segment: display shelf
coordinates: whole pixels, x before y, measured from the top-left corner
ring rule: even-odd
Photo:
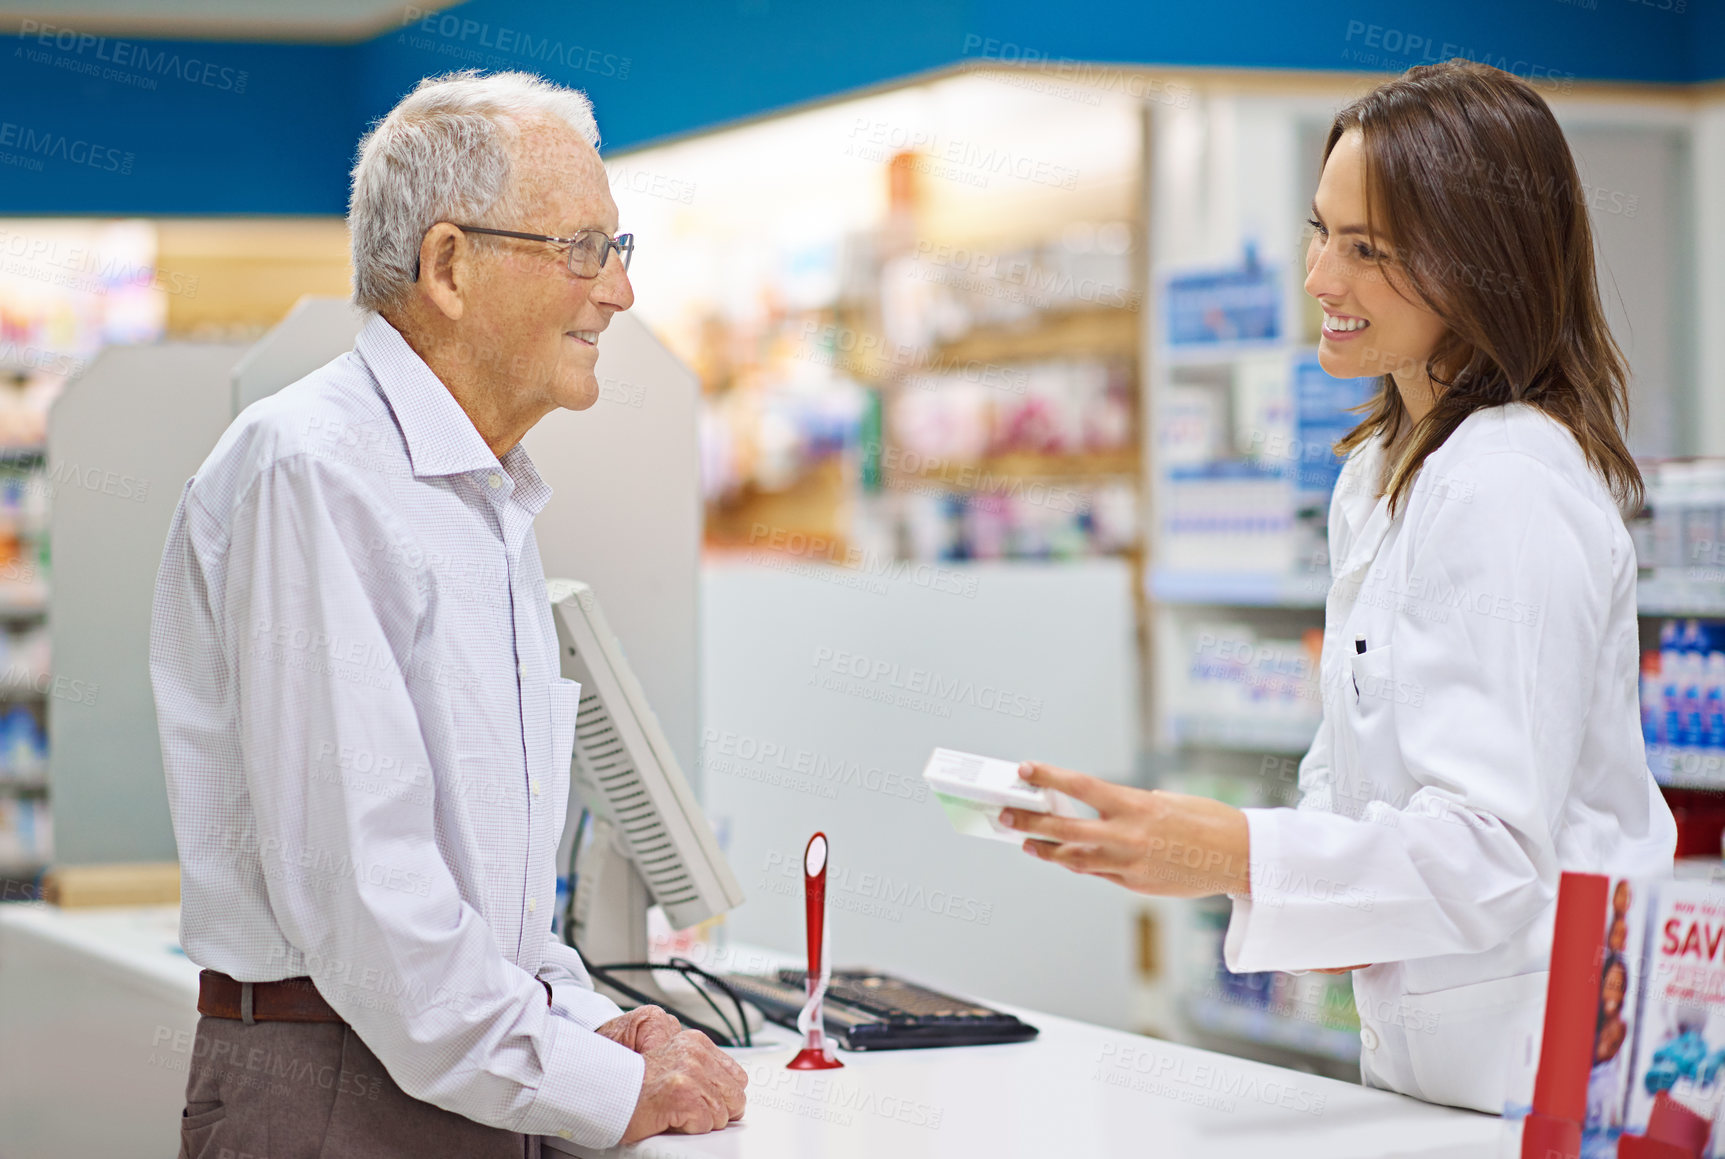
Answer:
[[[1148,593],[1152,599],[1168,604],[1273,607],[1304,609],[1323,609],[1331,577],[1320,572],[1285,574],[1224,571],[1200,571],[1154,568],[1148,572]]]
[[[1323,609],[1331,578],[1320,572],[1287,574],[1154,568],[1147,575],[1149,597],[1167,604]],[[1644,575],[1638,582],[1638,614],[1645,616],[1725,617],[1725,581]]]
[[[1197,713],[1176,713],[1170,719],[1170,728],[1175,744],[1182,746],[1199,746],[1245,752],[1304,754],[1311,747],[1318,725],[1317,720],[1297,721]]]
[[[1700,578],[1682,575],[1645,574],[1638,580],[1637,591],[1639,613],[1645,616],[1725,616],[1725,578],[1720,577],[1720,569],[1709,567],[1707,578]]]
[[[1114,448],[1065,454],[1030,452],[1006,452],[967,462],[936,460],[920,471],[888,470],[892,478],[936,482],[949,482],[962,489],[975,489],[979,480],[990,477],[1049,479],[1108,479],[1137,476],[1141,458],[1136,448]]]
[[[1212,995],[1188,994],[1182,999],[1182,1011],[1193,1027],[1207,1034],[1239,1041],[1269,1045],[1344,1062],[1358,1062],[1361,1040],[1356,1032],[1280,1015],[1269,1009],[1230,1003]]]
[[[938,363],[1005,362],[1065,357],[1110,357],[1136,359],[1142,330],[1142,315],[1135,309],[1105,307],[1066,311],[1051,311],[1034,315],[1039,324],[1025,329],[979,328],[938,348]]]
[[[1696,747],[1647,744],[1646,749],[1648,764],[1657,782],[1665,787],[1687,789],[1725,790],[1725,750]]]
[[[1260,340],[1173,346],[1164,346],[1157,352],[1159,361],[1168,368],[1232,364],[1243,359],[1283,355],[1302,346],[1282,339]]]
[[[46,613],[48,606],[46,591],[8,592],[0,585],[0,619],[19,619],[39,617]]]
[[[28,795],[45,794],[48,790],[48,782],[43,777],[11,778],[0,776],[0,795]]]

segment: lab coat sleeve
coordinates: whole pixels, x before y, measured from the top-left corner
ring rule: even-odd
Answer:
[[[639,1055],[549,1011],[539,982],[500,953],[486,919],[465,901],[440,854],[430,795],[367,792],[366,782],[318,775],[319,752],[350,751],[391,758],[404,768],[430,767],[416,710],[402,677],[416,647],[421,595],[411,578],[361,564],[383,544],[409,545],[401,528],[340,465],[300,456],[266,468],[238,504],[228,553],[224,629],[236,640],[241,750],[256,818],[271,908],[288,940],[305,954],[314,984],[409,1096],[492,1126],[532,1134],[561,1133],[597,1150],[618,1142],[638,1099],[643,1063]],[[409,559],[422,554],[404,549],[391,558]]]
[[[594,1029],[620,1016],[622,1011],[614,1002],[595,991],[590,977],[578,952],[565,944],[557,934],[548,931],[544,953],[538,976],[552,986],[552,1011],[588,1029]]]
[[[1397,755],[1418,787],[1405,802],[1373,800],[1357,819],[1322,810],[1249,809],[1251,899],[1237,899],[1223,952],[1231,971],[1326,968],[1480,951],[1501,943],[1554,897],[1559,872],[1553,832],[1565,799],[1592,697],[1610,597],[1613,543],[1606,514],[1537,459],[1503,450],[1462,461],[1441,486],[1414,492],[1407,514],[1412,543],[1407,590],[1388,593],[1397,600],[1387,680],[1365,690],[1393,714],[1393,725],[1360,745],[1359,760],[1368,777],[1372,760]],[[1327,690],[1323,734],[1334,733],[1338,715],[1356,708],[1349,665],[1342,664],[1340,687]]]

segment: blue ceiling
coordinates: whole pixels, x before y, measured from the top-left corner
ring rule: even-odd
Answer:
[[[1295,1],[1125,4],[1072,0],[1055,8],[1026,0],[912,3],[907,0],[670,0],[654,5],[572,3],[568,0],[475,0],[434,15],[405,7],[403,25],[360,45],[326,46],[109,38],[27,23],[0,43],[0,214],[338,214],[344,211],[347,170],[358,135],[421,77],[463,67],[528,69],[590,93],[611,152],[971,61],[1038,59],[1057,75],[1075,61],[1150,65],[1381,72],[1458,54],[1508,68],[1552,90],[1596,80],[1685,85],[1725,79],[1725,4],[1718,0],[1496,0],[1491,4],[1396,0],[1333,10]]]

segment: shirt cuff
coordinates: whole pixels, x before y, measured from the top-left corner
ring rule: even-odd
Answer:
[[[1233,897],[1232,910],[1223,945],[1224,965],[1232,973],[1247,973],[1278,969],[1273,959],[1279,921],[1283,913],[1283,899],[1274,892],[1273,875],[1265,870],[1277,864],[1281,854],[1277,814],[1286,810],[1248,808],[1242,810],[1248,823],[1250,896]]]
[[[549,982],[552,997],[551,1008],[553,1013],[591,1031],[620,1016],[623,1012],[614,1002],[594,990],[575,981]]]
[[[607,1150],[619,1143],[636,1109],[646,1066],[640,1054],[563,1018],[546,1019],[546,1053],[542,1079],[533,1103],[516,1129],[526,1134],[556,1136],[594,1150]]]

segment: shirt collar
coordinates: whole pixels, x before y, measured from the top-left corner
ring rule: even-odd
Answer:
[[[449,390],[392,325],[380,314],[371,314],[355,341],[355,350],[372,373],[391,408],[405,440],[415,477],[433,477],[482,472],[503,472],[511,482],[511,497],[537,515],[552,494],[520,443],[498,459]]]

